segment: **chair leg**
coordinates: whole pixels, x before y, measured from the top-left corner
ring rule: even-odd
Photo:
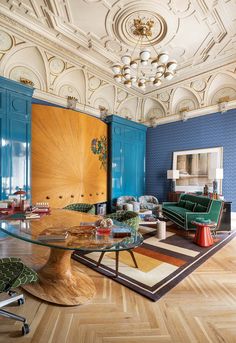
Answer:
[[[26,323],[27,319],[26,321],[26,318],[23,317],[7,311],[5,310],[0,309],[0,315],[8,318],[23,322],[24,323]]]
[[[102,252],[97,263],[97,267],[99,267],[103,258],[103,257],[105,253],[106,252]]]
[[[130,254],[134,263],[135,267],[138,268],[137,262],[135,258],[134,254],[132,250],[128,250],[128,251]]]
[[[119,263],[119,251],[116,251],[116,277],[118,277],[118,273]]]

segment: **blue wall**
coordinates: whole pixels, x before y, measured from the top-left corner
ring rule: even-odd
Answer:
[[[176,151],[223,146],[223,167],[224,171],[223,188],[223,194],[226,200],[232,201],[232,210],[236,212],[236,108],[223,114],[219,113],[212,114],[196,118],[190,119],[184,122],[180,121],[173,123],[158,126],[147,130],[146,174],[146,194],[156,195],[161,202],[167,200],[167,194],[169,190],[170,184],[166,177],[167,170],[172,168],[172,153]]]

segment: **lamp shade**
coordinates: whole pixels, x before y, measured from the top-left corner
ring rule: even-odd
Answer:
[[[25,191],[20,189],[20,190],[17,191],[12,194],[16,195],[24,195],[27,193]]]
[[[214,171],[213,176],[214,174],[214,179],[218,180],[222,180],[223,178],[223,168],[216,168]]]
[[[223,168],[214,168],[216,169],[211,169],[210,168],[209,173],[208,175],[209,179],[222,180],[223,178]]]
[[[174,180],[179,179],[179,170],[167,170],[167,179],[172,179]]]

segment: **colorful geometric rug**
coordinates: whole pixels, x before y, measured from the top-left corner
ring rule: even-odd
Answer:
[[[113,252],[107,252],[104,256],[100,267],[95,266],[101,253],[97,252],[88,253],[74,252],[73,259],[74,259],[104,275],[112,278],[123,285],[154,301],[159,299],[211,256],[231,240],[236,235],[236,231],[222,233],[218,233],[214,239],[214,245],[206,248],[201,247],[193,243],[193,235],[187,235],[183,230],[179,230],[172,224],[168,221],[166,239],[162,240],[155,237],[156,233],[155,229],[148,227],[140,227],[140,231],[144,237],[144,243],[139,247],[133,250],[139,269],[134,267],[130,254],[126,251],[120,252],[119,263],[119,274],[117,278],[115,276],[115,256]]]

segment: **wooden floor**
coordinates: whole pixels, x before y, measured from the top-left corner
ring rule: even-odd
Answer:
[[[236,343],[236,239],[233,240],[223,248],[173,289],[158,301],[154,303],[117,283],[81,265],[82,269],[92,277],[96,285],[97,295],[91,302],[85,305],[72,307],[63,307],[51,305],[26,294],[26,303],[21,306],[9,306],[9,310],[27,317],[31,327],[31,333],[25,337],[20,336],[21,323],[5,318],[0,318],[0,343],[22,342],[27,343],[88,343],[92,342],[101,343],[167,343],[171,342],[178,343],[214,343],[218,342],[231,343]],[[9,238],[0,242],[0,256],[20,256],[29,266],[33,262],[43,263],[47,256],[47,248],[34,245],[13,238]]]

